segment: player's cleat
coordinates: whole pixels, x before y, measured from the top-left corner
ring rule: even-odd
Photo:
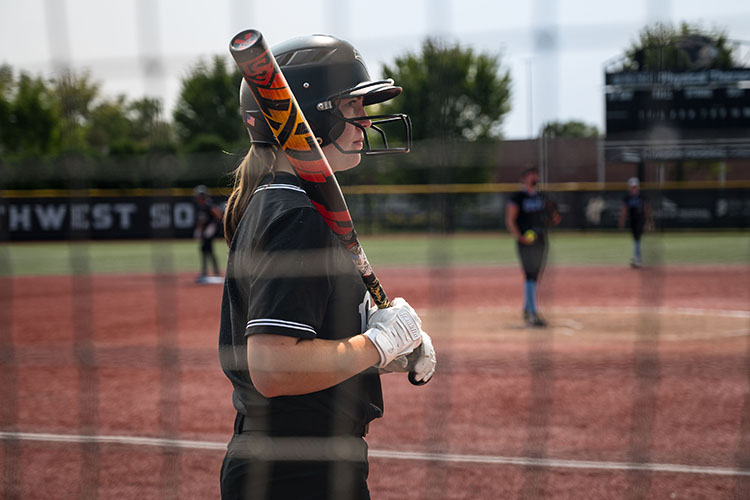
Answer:
[[[203,274],[199,274],[195,279],[195,283],[198,284],[203,284],[207,283],[207,276]]]
[[[529,326],[541,328],[546,327],[547,323],[542,317],[535,313],[531,313],[527,311],[524,311],[524,319],[525,323]]]
[[[642,267],[642,261],[639,259],[634,258],[630,260],[630,266],[635,269]]]

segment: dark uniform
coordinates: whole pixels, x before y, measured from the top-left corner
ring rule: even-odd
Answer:
[[[379,373],[374,367],[328,389],[304,395],[265,398],[254,388],[249,375],[246,354],[247,336],[258,333],[280,335],[302,339],[342,339],[364,332],[370,298],[349,254],[313,206],[294,175],[278,172],[275,177],[267,176],[253,195],[231,243],[223,296],[219,344],[222,369],[233,384],[233,404],[237,411],[235,430],[222,466],[222,494],[228,499],[230,493],[244,492],[244,496],[230,498],[275,499],[367,499],[367,447],[363,437],[371,420],[382,416],[383,404]]]
[[[632,235],[636,241],[640,240],[643,233],[646,222],[645,203],[645,199],[641,193],[629,193],[624,196],[623,201],[627,209],[627,215]]]
[[[546,322],[538,315],[536,304],[537,285],[545,266],[548,248],[547,229],[551,222],[550,218],[556,211],[553,204],[545,194],[535,190],[532,195],[524,188],[513,195],[509,201],[519,209],[515,221],[522,236],[531,229],[535,234],[535,240],[528,245],[517,241],[517,250],[525,277],[524,288],[524,305],[523,314],[525,322],[533,326],[546,326]]]
[[[527,280],[538,281],[545,265],[548,245],[546,231],[550,223],[549,216],[551,202],[546,195],[536,190],[532,196],[525,190],[521,190],[513,195],[510,202],[515,204],[519,210],[516,222],[522,235],[529,230],[533,230],[537,237],[532,244],[517,243],[518,251],[524,273]]]
[[[221,218],[217,215],[221,213],[221,209],[205,194],[202,197],[202,202],[197,202],[196,230],[199,234],[201,258],[201,274],[199,278],[205,278],[208,273],[209,263],[212,268],[215,275],[219,275],[219,270],[218,263],[213,248],[213,240],[219,233],[221,226]]]
[[[626,211],[628,222],[634,242],[633,252],[633,256],[630,264],[636,267],[641,265],[642,258],[641,251],[641,239],[647,222],[646,201],[642,194],[639,192],[629,192],[624,196],[623,201]]]

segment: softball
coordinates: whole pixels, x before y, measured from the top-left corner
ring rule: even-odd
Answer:
[[[530,241],[528,242],[533,242],[537,239],[537,235],[533,230],[529,229],[530,230],[525,231],[523,235]]]

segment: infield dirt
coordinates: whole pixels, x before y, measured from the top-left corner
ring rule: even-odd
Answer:
[[[422,315],[426,330],[434,337],[439,365],[434,380],[422,388],[413,387],[400,375],[383,376],[386,410],[384,418],[374,422],[367,439],[372,451],[370,482],[373,498],[444,498],[489,499],[504,498],[587,499],[614,498],[744,498],[748,476],[609,469],[603,465],[630,462],[730,469],[747,465],[750,445],[748,360],[750,329],[750,271],[743,266],[679,267],[633,270],[627,267],[550,267],[540,287],[540,304],[551,328],[539,330],[524,328],[521,318],[521,273],[513,266],[436,269],[379,269],[377,274],[391,297],[404,296]],[[6,279],[6,309],[12,342],[3,354],[3,431],[73,435],[149,436],[220,443],[230,438],[233,415],[229,383],[218,368],[217,339],[221,286],[195,285],[192,275],[109,275]],[[217,498],[221,450],[175,449],[130,445],[5,440],[0,452],[5,492],[17,487],[21,498],[79,498],[86,488],[104,498],[166,498]],[[533,465],[532,458],[591,463],[589,467]],[[395,458],[397,452],[429,453],[429,460]]]

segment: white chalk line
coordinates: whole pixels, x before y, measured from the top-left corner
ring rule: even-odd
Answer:
[[[640,314],[655,314],[676,315],[700,317],[714,317],[750,320],[750,311],[679,307],[675,308],[666,307],[577,307],[563,310],[571,313],[604,314],[615,312],[635,315]],[[750,335],[750,322],[746,328],[736,329],[725,331],[714,331],[701,335],[690,335],[670,333],[661,333],[660,338],[665,341],[683,341],[690,340],[695,341],[719,339],[726,339]],[[570,330],[581,330],[581,328],[571,328],[571,324],[579,323],[574,320],[563,320],[557,322],[563,324],[559,327],[553,324],[552,329],[568,336],[573,336],[576,332]]]
[[[372,458],[449,463],[468,463],[488,465],[508,465],[529,467],[599,470],[641,471],[686,474],[696,474],[718,476],[750,476],[750,470],[734,468],[657,463],[637,463],[602,461],[551,459],[547,458],[513,457],[505,456],[444,453],[416,452],[370,449],[368,454]],[[225,451],[227,444],[222,442],[187,440],[132,436],[100,435],[86,435],[16,432],[0,432],[0,440],[85,444],[115,444],[129,446],[143,446],[197,450]]]
[[[572,337],[585,330],[584,324],[571,318],[565,318],[566,314],[576,315],[581,314],[629,314],[634,316],[643,314],[692,316],[701,317],[714,317],[750,320],[750,311],[738,310],[678,307],[618,306],[583,306],[573,307],[553,306],[548,309],[553,312],[548,318],[550,322],[550,329],[554,332],[568,337]],[[750,322],[746,327],[724,331],[715,331],[702,335],[693,335],[662,333],[659,338],[666,341],[683,341],[690,340],[694,341],[736,338],[750,335]],[[505,307],[482,307],[475,308],[479,312],[485,312],[492,311],[513,314],[517,313],[516,309]]]
[[[677,314],[697,316],[713,316],[746,319],[750,319],[750,310],[711,309],[707,308],[673,307],[623,306],[574,306],[570,307],[553,305],[549,308],[556,313],[554,315],[563,316],[565,312],[576,314],[577,313],[619,313],[642,314],[650,313],[665,314]],[[520,311],[515,308],[505,307],[493,307],[482,306],[475,308],[478,311],[491,311],[517,313]]]

